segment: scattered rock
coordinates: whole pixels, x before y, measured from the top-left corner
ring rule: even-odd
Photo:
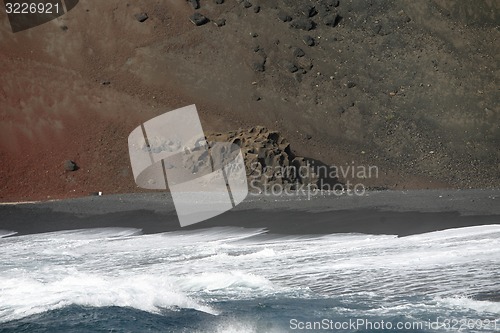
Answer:
[[[334,7],[338,7],[339,3],[338,1],[325,1],[323,0],[316,4],[315,8],[317,13],[318,13],[321,18],[324,18],[335,10]]]
[[[69,28],[65,25],[62,25],[60,28],[62,29],[60,30],[67,31],[68,29]]]
[[[282,67],[291,73],[294,73],[298,71],[298,69],[296,65],[291,62],[285,60],[285,61],[282,62]]]
[[[288,22],[292,21],[292,17],[286,13],[282,11],[280,11],[279,13],[278,11],[278,16],[279,20],[281,20],[283,22]]]
[[[258,37],[258,34],[254,32],[249,34],[252,35],[250,36],[254,38]]]
[[[336,7],[338,7],[340,3],[339,0],[324,0],[323,2],[329,7],[331,8]]]
[[[190,21],[197,26],[200,26],[205,24],[208,22],[208,18],[207,18],[203,15],[197,12],[195,13],[189,17]]]
[[[337,14],[332,14],[325,17],[323,21],[325,25],[333,27],[337,26],[340,20],[340,16]]]
[[[312,30],[314,27],[314,23],[309,19],[302,18],[304,19],[299,19],[292,22],[290,25],[292,28],[299,29],[303,30],[308,31]]]
[[[188,0],[188,1],[191,5],[193,8],[194,9],[198,9],[200,8],[199,1],[197,0]]]
[[[253,10],[255,14],[256,13],[259,13],[261,8],[259,7],[261,6],[256,5],[258,6],[255,6]]]
[[[321,17],[323,17],[329,14],[330,8],[323,2],[319,2],[315,7],[317,14]]]
[[[135,17],[137,21],[141,22],[141,23],[147,20],[148,19],[148,15],[146,13],[142,12],[143,13],[138,13],[133,16]]]
[[[105,80],[101,82],[101,85],[109,85],[111,82],[109,80]]]
[[[261,99],[262,98],[258,95],[254,94],[252,97],[253,100],[256,101],[260,101]]]
[[[215,4],[223,4],[224,2],[224,0],[215,0]]]
[[[308,140],[312,139],[312,136],[310,134],[306,134],[305,136],[306,140]]]
[[[74,171],[78,170],[78,167],[76,163],[70,160],[66,160],[64,163],[64,167],[66,171]]]
[[[315,41],[314,38],[309,35],[304,35],[302,41],[308,46],[313,46],[315,45]]]
[[[264,72],[265,70],[265,64],[266,60],[265,58],[261,58],[263,59],[253,62],[251,66],[254,71],[259,72]]]
[[[294,57],[302,57],[306,54],[305,53],[301,48],[296,47],[293,49],[293,53]]]
[[[300,6],[300,12],[307,17],[311,17],[317,14],[316,10],[314,6],[309,4],[304,4]]]
[[[253,47],[253,51],[255,52],[259,52],[260,51],[260,47],[261,46],[257,45]]]
[[[245,8],[249,8],[252,7],[252,3],[246,0],[244,2],[243,0],[243,5]]]
[[[355,83],[351,81],[349,81],[346,86],[348,87],[346,88],[352,88],[356,86],[356,83]]]
[[[214,24],[218,27],[220,27],[225,26],[226,22],[226,19],[222,18],[220,19],[218,19],[214,21]]]
[[[252,69],[257,72],[263,72],[265,71],[265,67],[263,63],[259,62],[255,62],[253,63],[252,64]]]

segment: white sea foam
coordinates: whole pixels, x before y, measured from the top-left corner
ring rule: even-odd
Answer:
[[[229,319],[223,321],[219,323],[214,327],[208,328],[203,329],[203,331],[196,331],[195,333],[232,333],[260,333],[264,332],[269,333],[285,333],[289,331],[274,327],[265,327],[265,331],[263,331],[263,328],[253,322],[247,320],[235,319]]]
[[[125,306],[156,313],[165,308],[189,308],[217,315],[219,310],[204,300],[234,300],[281,295],[285,297],[360,297],[368,301],[376,299],[386,311],[431,311],[440,307],[460,307],[487,313],[499,313],[498,303],[454,298],[458,295],[468,295],[498,289],[498,273],[500,269],[500,225],[448,230],[403,238],[355,234],[320,236],[303,236],[271,237],[261,229],[219,228],[148,235],[142,235],[138,229],[110,228],[70,231],[2,238],[0,258],[0,323],[73,304],[88,306]],[[411,306],[401,301],[401,295],[421,295],[419,302]],[[255,328],[251,325],[241,331],[254,332]]]
[[[111,306],[130,307],[155,313],[159,313],[162,308],[178,307],[183,308],[190,308],[212,314],[217,314],[217,310],[191,298],[170,284],[168,279],[161,276],[135,275],[123,277],[110,277],[103,274],[90,274],[75,272],[71,275],[59,276],[54,276],[49,283],[32,278],[22,277],[2,278],[2,283],[0,301],[0,321],[7,321],[67,306],[71,304],[96,307]]]
[[[445,298],[438,297],[436,300],[440,306],[450,307],[454,309],[470,309],[480,313],[490,313],[500,315],[500,303],[496,302],[475,300],[469,297],[461,296],[457,296],[455,297],[443,297]]]
[[[0,238],[2,238],[12,236],[18,233],[16,231],[0,230]]]
[[[203,273],[198,275],[185,277],[177,281],[179,285],[184,290],[192,292],[199,291],[212,291],[223,290],[226,294],[232,291],[239,293],[250,292],[266,290],[270,291],[274,290],[272,282],[263,277],[238,271],[233,271],[229,272],[224,272]]]

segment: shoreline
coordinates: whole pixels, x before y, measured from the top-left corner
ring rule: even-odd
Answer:
[[[308,200],[307,195],[274,197],[276,196],[249,195],[245,201],[232,210],[201,223],[181,228],[169,193],[138,193],[134,194],[94,196],[45,202],[6,204],[0,204],[0,230],[7,230],[17,232],[16,236],[38,233],[90,228],[117,227],[142,229],[145,234],[173,231],[194,230],[214,227],[229,226],[251,228],[266,228],[269,233],[289,235],[344,233],[389,234],[404,236],[453,228],[483,225],[500,224],[500,190],[414,190],[410,191],[371,191],[362,196],[335,196],[326,194],[314,196]]]

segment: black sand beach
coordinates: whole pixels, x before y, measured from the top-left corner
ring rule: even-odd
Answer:
[[[491,224],[500,224],[500,190],[423,190],[421,191],[390,191],[368,192],[363,196],[343,196],[327,195],[278,197],[249,195],[245,201],[234,209],[204,222],[181,228],[177,219],[170,195],[162,193],[115,195],[74,199],[48,202],[0,205],[0,230],[16,231],[18,235],[89,228],[116,227],[137,228],[148,234],[168,231],[201,229],[219,226],[234,226],[248,228],[266,228],[270,234],[315,234],[348,233],[387,234],[405,236],[446,229]]]
[[[363,318],[374,323],[385,322],[391,329],[382,330],[361,326],[355,332],[394,331],[401,323],[410,332],[445,332],[445,322],[471,318],[476,332],[498,333],[500,314],[498,275],[500,264],[500,190],[426,191],[389,191],[367,192],[365,196],[334,195],[281,197],[249,195],[245,201],[232,210],[212,219],[184,228],[180,227],[171,197],[166,193],[111,195],[48,202],[0,205],[0,241],[2,248],[0,259],[0,332],[81,332],[98,331],[205,332],[209,333],[232,332],[289,332],[295,329],[295,320],[303,323],[327,319],[340,323]],[[346,331],[330,325],[325,331]],[[4,231],[15,231],[21,238]]]

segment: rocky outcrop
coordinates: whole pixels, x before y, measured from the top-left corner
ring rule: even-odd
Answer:
[[[199,26],[206,24],[209,21],[208,18],[201,14],[197,12],[196,12],[188,18],[190,19],[190,20],[194,25]]]
[[[134,16],[138,22],[145,22],[148,18],[148,17],[147,13],[141,12],[143,13],[138,13],[134,15]]]
[[[67,171],[75,171],[79,169],[76,163],[70,160],[66,160],[64,163],[64,169]]]
[[[274,186],[289,190],[296,190],[300,187],[309,187],[317,184],[318,178],[308,161],[303,157],[296,156],[291,149],[290,143],[277,132],[261,126],[257,126],[250,129],[241,129],[224,133],[207,133],[207,140],[210,146],[215,142],[230,142],[239,146],[243,155],[248,179],[249,187],[250,191],[256,191]]]
[[[188,0],[188,1],[191,5],[193,8],[194,9],[199,9],[200,7],[199,1],[197,0]]]

